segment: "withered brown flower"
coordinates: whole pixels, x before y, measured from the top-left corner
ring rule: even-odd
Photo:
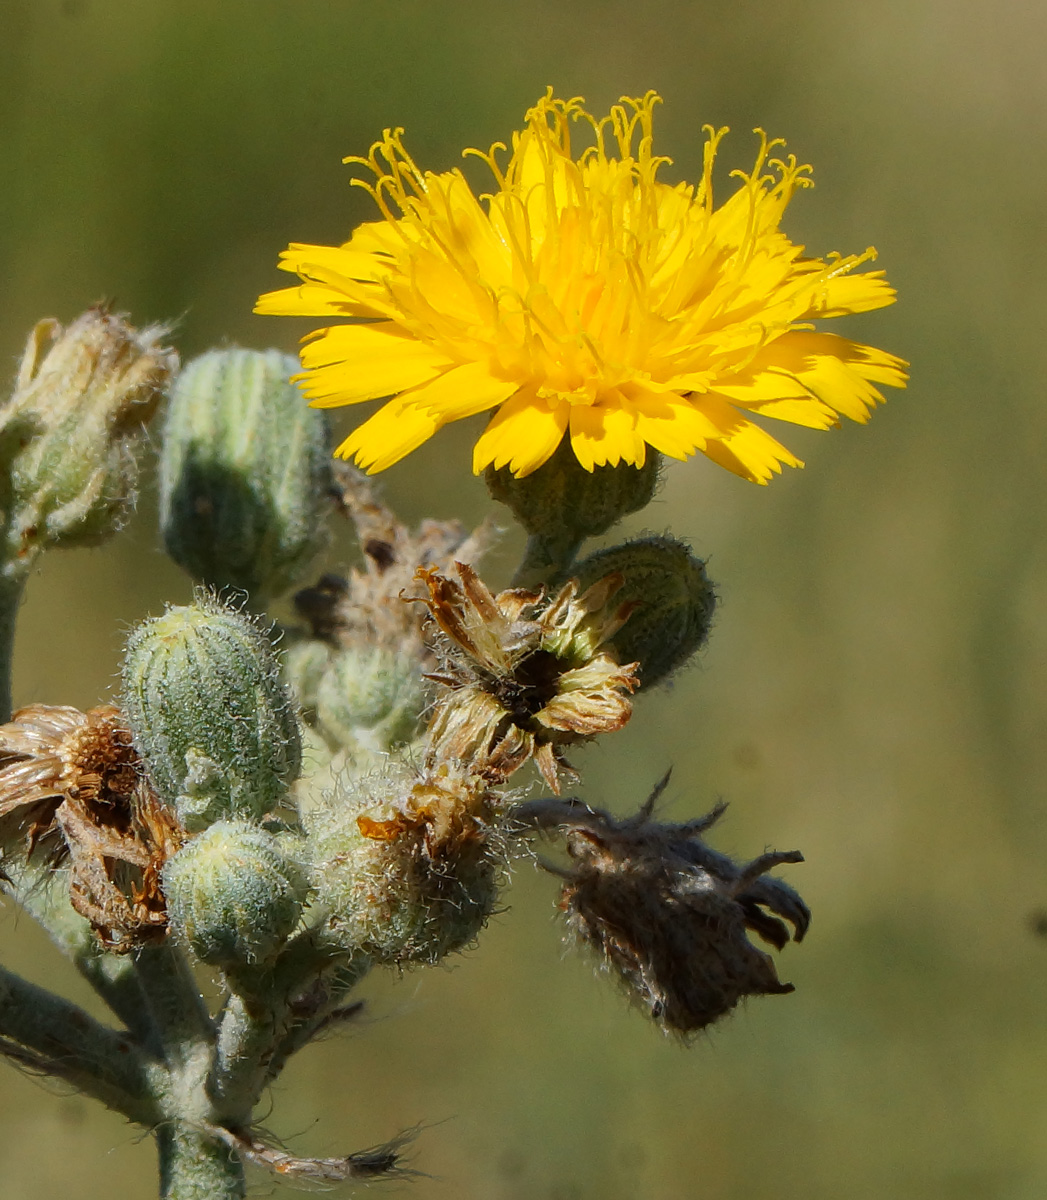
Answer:
[[[549,787],[559,793],[559,769],[572,770],[563,757],[564,746],[623,727],[632,713],[628,695],[639,685],[635,664],[620,665],[605,643],[625,622],[631,608],[610,603],[622,577],[610,574],[579,596],[577,583],[572,580],[553,596],[513,588],[493,596],[470,565],[456,561],[457,579],[423,567],[417,574],[429,590],[424,602],[443,636],[441,669],[430,677],[446,689],[437,702],[428,733],[430,761],[465,761],[494,782],[503,782],[532,756]]]
[[[653,804],[664,782],[636,816],[623,821],[574,801],[537,801],[517,807],[522,823],[563,833],[573,864],[565,871],[560,903],[569,927],[582,944],[590,946],[664,1029],[683,1035],[696,1033],[727,1013],[746,995],[791,993],[793,985],[780,983],[772,957],[748,941],[750,930],[780,951],[791,937],[785,922],[792,924],[794,941],[801,941],[810,923],[810,912],[800,897],[784,882],[765,873],[779,864],[803,861],[800,852],[768,853],[742,865],[706,846],[700,837],[722,815],[723,804],[703,818],[682,824],[662,824],[651,819]]]
[[[347,578],[326,574],[314,585],[295,594],[295,609],[308,624],[313,637],[335,646],[367,644],[426,659],[417,610],[399,600],[421,596],[415,576],[420,566],[448,570],[455,558],[470,562],[478,560],[494,539],[493,528],[485,523],[469,534],[459,522],[427,519],[412,531],[377,497],[374,485],[360,470],[345,463],[335,463],[333,469],[339,508],[353,522],[363,556],[362,567],[352,569]]]
[[[40,857],[55,867],[68,859],[70,870],[70,903],[90,923],[104,945],[120,952],[166,932],[167,914],[159,874],[168,857],[182,845],[186,836],[175,818],[149,788],[123,714],[113,706],[101,706],[85,713],[68,706],[31,705],[16,712],[12,721],[0,727],[0,834],[9,862],[19,842],[25,858]]]

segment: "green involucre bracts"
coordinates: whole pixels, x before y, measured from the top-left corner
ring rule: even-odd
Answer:
[[[610,640],[621,663],[640,662],[640,688],[648,688],[667,678],[703,646],[709,634],[716,601],[713,586],[705,572],[704,565],[683,542],[668,536],[651,536],[591,554],[572,568],[582,590],[611,574],[621,574],[623,582],[612,598],[613,605],[636,605],[624,625]]]
[[[188,944],[199,961],[228,968],[264,962],[272,958],[296,928],[307,891],[306,875],[293,858],[284,853],[277,837],[247,821],[219,821],[188,842],[164,867],[163,880],[172,930]]]
[[[210,351],[188,363],[171,395],[163,437],[159,474],[162,532],[168,553],[196,579],[218,589],[231,586],[246,591],[257,609],[298,582],[326,541],[325,518],[330,506],[331,477],[327,425],[323,415],[308,407],[288,377],[298,369],[298,361],[275,350],[259,351],[231,348]]]
[[[306,816],[313,861],[312,879],[317,906],[327,910],[326,936],[343,949],[367,956],[379,963],[434,963],[475,940],[496,904],[504,857],[498,814],[489,807],[491,796],[479,785],[448,773],[442,778],[415,780],[405,770],[393,769],[344,785]]]
[[[123,705],[154,786],[163,800],[174,807],[187,829],[198,830],[221,818],[239,815],[260,818],[280,805],[299,771],[301,754],[299,730],[292,699],[281,678],[279,666],[267,636],[253,620],[211,598],[201,595],[194,605],[170,607],[164,615],[139,624],[129,637],[123,675]]]

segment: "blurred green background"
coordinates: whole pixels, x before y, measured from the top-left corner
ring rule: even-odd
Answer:
[[[583,961],[562,951],[550,880],[521,864],[504,914],[453,968],[371,981],[369,1015],[351,1034],[306,1051],[274,1090],[268,1125],[300,1153],[344,1154],[422,1122],[413,1165],[429,1175],[397,1190],[422,1200],[763,1200],[1040,1200],[1047,1192],[1047,944],[1031,931],[1030,914],[1047,903],[1047,586],[1044,371],[1047,342],[1047,7],[1024,0],[647,0],[647,4],[555,0],[0,0],[0,353],[10,373],[28,327],[45,314],[67,319],[103,296],[142,321],[175,317],[186,356],[223,341],[294,348],[296,323],[250,315],[255,294],[280,284],[275,255],[290,240],[340,242],[369,208],[339,160],[399,123],[421,164],[446,170],[464,147],[506,138],[547,83],[602,110],[622,93],[662,92],[658,148],[675,157],[674,178],[696,177],[703,122],[732,125],[722,161],[748,168],[759,124],[814,166],[817,188],[796,198],[785,229],[817,254],[875,246],[902,299],[895,308],[836,326],[912,359],[914,381],[864,428],[821,434],[783,428],[809,466],[757,489],[700,460],[676,466],[642,525],[684,534],[709,561],[724,601],[708,652],[668,690],[643,701],[628,729],[582,755],[589,797],[623,811],[672,763],[671,813],[692,816],[722,796],[732,805],[713,842],[738,855],[800,847],[809,861],[786,872],[816,912],[810,941],[780,958],[796,995],[753,1002],[688,1050],[664,1039]],[[15,700],[89,705],[109,696],[127,622],[190,594],[187,580],[157,552],[149,486],[135,524],[110,549],[53,555],[30,586],[18,646]],[[113,1116],[5,1069],[0,1094],[0,1194],[7,1200],[152,1194],[153,1147]],[[471,430],[463,422],[385,475],[387,494],[405,513],[480,518],[489,502],[467,469]],[[8,905],[0,922],[5,963],[83,998],[58,955]],[[504,576],[517,544],[510,538],[494,568]],[[258,1194],[285,1193],[257,1176]]]

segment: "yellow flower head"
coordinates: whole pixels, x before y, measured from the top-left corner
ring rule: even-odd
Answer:
[[[698,451],[745,478],[762,483],[797,459],[750,417],[764,415],[819,429],[836,426],[841,414],[862,422],[882,397],[875,385],[905,386],[904,363],[891,354],[813,329],[811,319],[866,311],[892,303],[895,294],[880,272],[852,273],[876,254],[807,258],[778,228],[793,191],[809,184],[809,168],[771,156],[780,143],[761,136],[756,162],[724,205],[713,206],[712,168],[723,130],[707,129],[703,174],[698,186],[662,184],[656,175],[667,160],[652,153],[652,116],[658,95],[624,100],[600,120],[585,111],[581,99],[557,100],[550,92],[527,113],[525,128],[486,153],[466,150],[484,161],[493,175],[493,192],[476,197],[461,171],[423,173],[404,148],[400,130],[387,131],[366,159],[346,159],[370,168],[376,181],[354,180],[370,192],[384,219],[361,225],[341,247],[291,244],[280,263],[304,282],[260,297],[256,312],[365,319],[317,330],[301,349],[303,391],[315,407],[337,406],[392,396],[337,449],[373,473],[393,464],[452,420],[495,410],[474,451],[473,470],[508,466],[520,477],[542,466],[566,435],[581,466],[643,464],[647,445],[680,460]],[[576,155],[570,141],[575,120],[589,127],[593,143]]]

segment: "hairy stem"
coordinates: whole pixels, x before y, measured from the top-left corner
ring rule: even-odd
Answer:
[[[214,1025],[186,959],[180,949],[169,940],[159,945],[138,950],[135,962],[138,978],[169,1063],[173,1067],[194,1055],[198,1048],[210,1042],[214,1034]]]
[[[247,1124],[264,1087],[282,1068],[290,1054],[309,1039],[299,1040],[302,1025],[315,1021],[318,1028],[332,1007],[336,1007],[371,966],[368,960],[360,959],[357,964],[337,964],[334,952],[315,941],[312,932],[307,930],[291,942],[272,968],[240,972],[226,979],[232,993],[222,1014],[212,1070],[207,1084],[209,1098],[224,1125]],[[296,1001],[322,981],[330,981],[324,989],[325,1002],[319,1011],[312,1008],[305,1020],[296,1010]]]
[[[0,571],[0,723],[9,722],[12,714],[12,677],[15,634],[17,616],[23,595],[26,575],[20,571],[15,579]]]
[[[155,1131],[160,1173],[160,1200],[241,1200],[246,1194],[244,1171],[239,1155],[220,1140],[189,1124],[175,1120],[162,1123]]]
[[[9,1057],[32,1068],[63,1080],[140,1124],[151,1125],[157,1116],[151,1093],[152,1087],[141,1056],[132,1038],[101,1025],[80,1008],[0,967],[0,1048]]]
[[[575,559],[584,539],[564,527],[555,534],[532,534],[528,537],[523,558],[512,580],[512,587],[536,589],[544,585],[554,583],[567,573]]]

